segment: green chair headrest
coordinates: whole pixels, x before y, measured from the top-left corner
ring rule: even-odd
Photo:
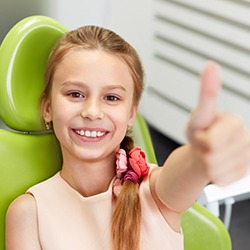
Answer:
[[[40,117],[39,102],[41,93],[44,86],[44,75],[48,57],[57,40],[68,30],[63,25],[51,18],[43,16],[32,16],[22,20],[11,29],[4,39],[0,48],[0,116],[6,125],[14,130],[30,132],[44,130],[44,127]]]

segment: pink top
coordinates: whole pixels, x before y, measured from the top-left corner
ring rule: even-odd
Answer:
[[[84,197],[75,190],[62,178],[59,172],[51,178],[30,188],[27,192],[32,194],[36,198],[40,241],[43,250],[67,250],[71,249],[78,250],[86,249],[91,250],[111,250],[110,229],[110,225],[112,210],[112,181],[107,191],[91,197]],[[174,231],[168,224],[160,212],[150,192],[148,178],[146,178],[140,185],[139,193],[142,207],[141,243],[141,249],[146,250],[183,250],[183,235]],[[131,237],[133,236],[133,232],[131,232]]]

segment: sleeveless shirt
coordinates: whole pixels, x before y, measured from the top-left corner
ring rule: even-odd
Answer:
[[[110,224],[112,213],[112,191],[113,179],[107,191],[90,197],[84,197],[74,189],[61,177],[60,172],[53,176],[53,177],[30,188],[27,192],[33,195],[36,201],[38,222],[38,227],[40,243],[43,250],[84,250],[111,250]],[[149,184],[148,178],[144,179],[139,188],[139,193],[142,210],[140,248],[141,250],[184,250],[183,238],[182,234],[174,231],[168,224],[159,210],[151,194]],[[131,230],[131,238],[134,234]]]

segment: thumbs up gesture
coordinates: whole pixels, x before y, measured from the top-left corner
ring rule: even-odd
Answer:
[[[221,87],[220,70],[217,64],[213,62],[209,62],[206,66],[202,74],[199,100],[196,108],[192,113],[187,126],[186,135],[193,148],[195,161],[204,172],[209,181],[219,185],[226,185],[243,177],[247,172],[250,165],[250,135],[246,130],[240,118],[231,114],[216,111],[216,104],[218,93]]]

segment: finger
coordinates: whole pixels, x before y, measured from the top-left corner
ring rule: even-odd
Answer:
[[[220,88],[221,85],[220,70],[219,66],[214,62],[208,62],[201,76],[201,82],[200,93],[199,97],[198,104],[192,116],[191,123],[192,129],[198,130],[203,129],[205,129],[214,121],[216,112],[216,106],[217,98]]]

